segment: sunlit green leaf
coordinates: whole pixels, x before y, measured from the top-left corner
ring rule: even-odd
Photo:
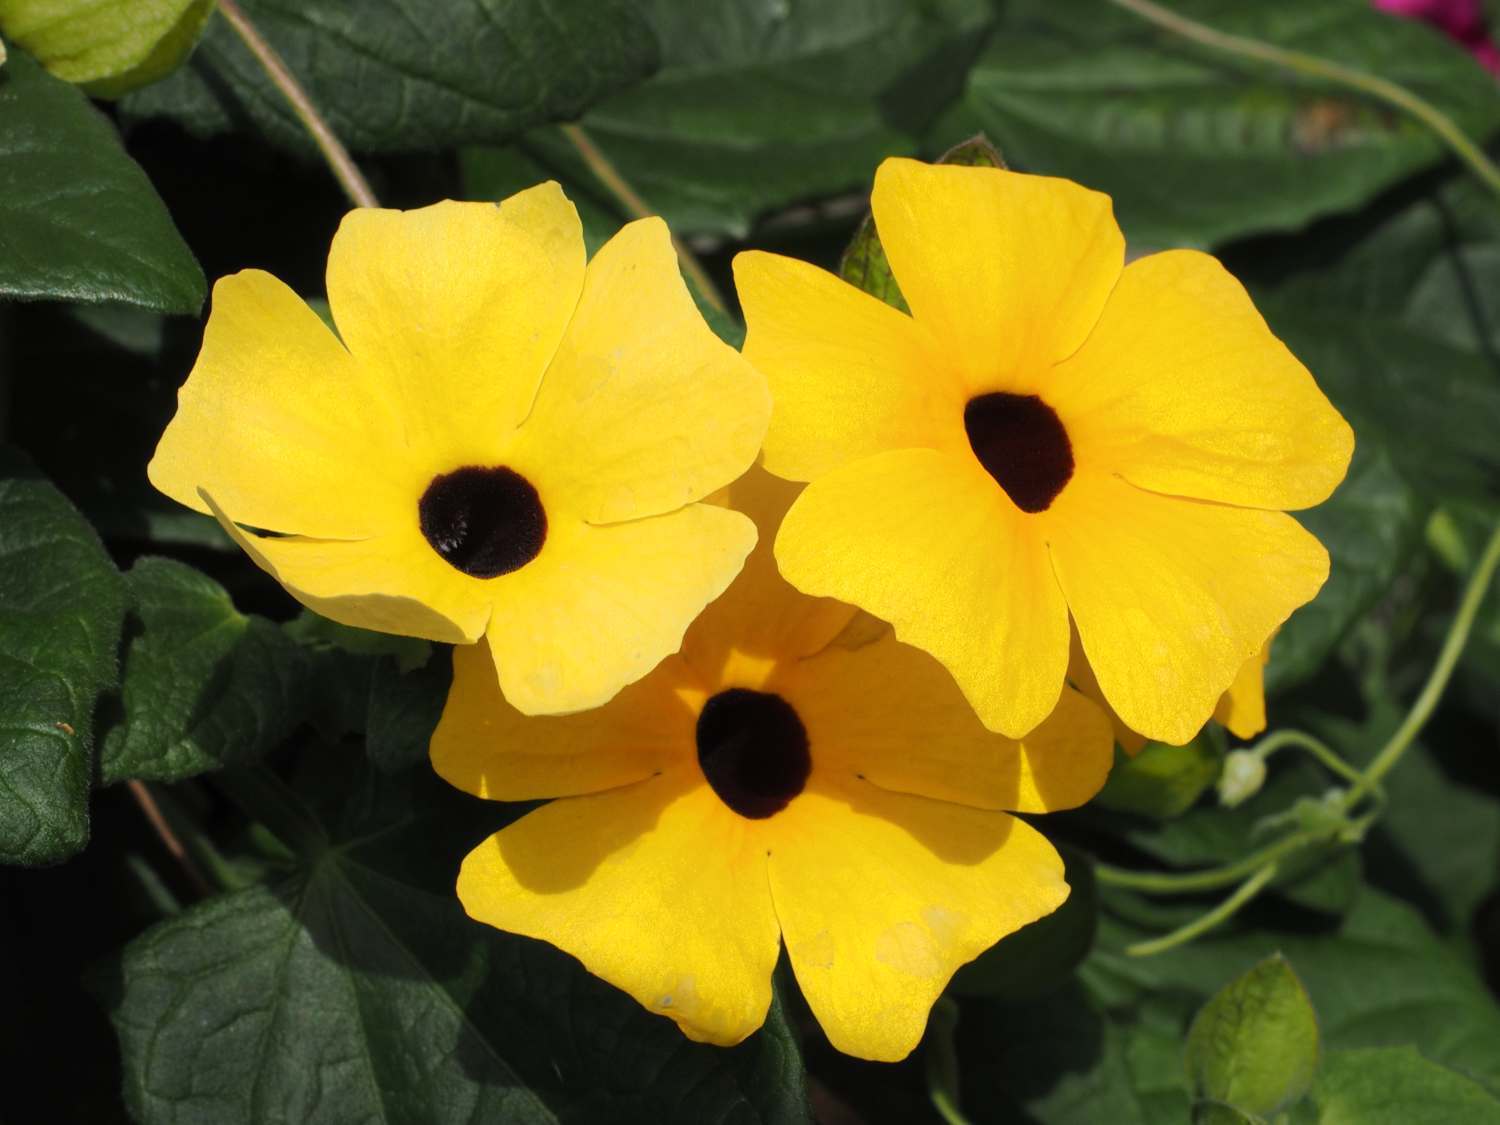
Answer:
[[[1319,1045],[1316,1015],[1305,990],[1285,958],[1273,956],[1240,975],[1215,994],[1200,1011],[1189,1030],[1186,1049],[1187,1069],[1198,1099],[1221,1103],[1247,1115],[1266,1117],[1296,1102],[1308,1091],[1318,1064]]]
[[[214,5],[214,0],[137,0],[102,4],[95,0],[0,0],[0,32],[32,54],[57,77],[82,86],[94,96],[113,97],[162,78],[173,70],[191,50]]]

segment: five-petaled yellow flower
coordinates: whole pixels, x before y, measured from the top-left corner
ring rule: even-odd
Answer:
[[[1015,737],[1031,730],[1054,709],[1068,669],[1071,619],[1104,696],[1128,727],[1159,741],[1186,742],[1201,727],[1241,668],[1295,608],[1313,598],[1327,576],[1328,554],[1286,511],[1325,500],[1344,475],[1354,442],[1351,431],[1302,366],[1270,332],[1240,285],[1210,256],[1189,250],[1153,254],[1123,266],[1123,242],[1107,197],[1060,179],[891,158],[877,172],[872,204],[875,222],[910,317],[806,263],[761,252],[739,254],[734,268],[749,330],[744,354],[768,377],[775,403],[763,461],[777,475],[811,482],[781,526],[774,552],[784,575],[801,591],[849,601],[893,623],[900,638],[935,655],[951,672],[987,726]]]
[[[681,280],[667,229],[658,218],[629,223],[587,263],[577,211],[553,182],[495,204],[446,202],[408,212],[368,209],[348,214],[332,242],[326,281],[337,337],[290,289],[265,272],[249,270],[218,281],[200,355],[148,471],[157,488],[190,507],[215,514],[250,556],[308,607],[346,624],[452,642],[486,640],[506,699],[524,713],[556,713],[599,705],[679,648],[686,626],[733,578],[756,539],[753,524],[737,512],[697,501],[739,476],[757,455],[770,408],[763,378],[706,327]]]
[[[796,488],[756,469],[728,491],[731,504],[754,515],[763,537],[737,582],[690,628],[682,651],[600,710],[572,716],[525,718],[501,699],[481,650],[454,650],[454,683],[431,749],[434,766],[452,784],[482,797],[506,800],[556,798],[482,843],[463,863],[457,891],[471,916],[497,927],[550,941],[699,1040],[732,1045],[764,1022],[781,940],[809,1004],[837,1049],[866,1058],[899,1060],[918,1043],[931,1006],[957,968],[1005,935],[1054,910],[1068,895],[1058,854],[1034,828],[1004,811],[1042,812],[1079,805],[1100,788],[1113,755],[1108,722],[1097,708],[1069,689],[1051,717],[1020,743],[986,731],[938,663],[889,634],[855,649],[835,642],[854,609],[798,594],[777,575],[768,539]]]

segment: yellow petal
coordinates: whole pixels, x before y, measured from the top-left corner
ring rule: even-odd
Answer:
[[[544,183],[497,204],[447,201],[407,212],[366,208],[348,213],[333,240],[327,271],[328,299],[341,336],[368,377],[383,382],[400,403],[405,442],[434,473],[469,464],[494,464],[497,447],[525,416],[577,303],[584,276],[585,252],[578,214],[556,183]],[[381,451],[370,450],[365,461],[373,463]]]
[[[592,523],[608,523],[667,512],[703,497],[737,477],[754,461],[765,432],[771,406],[763,377],[707,327],[682,281],[667,227],[654,217],[626,225],[589,262],[582,298],[517,441],[517,458],[548,464],[548,480],[574,514]]]
[[[573,715],[524,717],[504,700],[486,642],[453,649],[453,680],[440,722],[432,736],[430,755],[435,771],[455,786],[480,798],[518,801],[595,792],[639,781],[695,754],[695,712],[679,689],[692,681],[688,669],[671,656],[649,676],[628,687],[603,707]]]
[[[1071,630],[1069,663],[1067,674],[1068,679],[1081,694],[1101,709],[1107,717],[1112,727],[1114,738],[1126,755],[1133,757],[1143,749],[1149,740],[1127,727],[1109,704],[1084,653],[1076,628]]]
[[[889,635],[856,650],[833,647],[785,671],[779,689],[801,716],[821,769],[838,770],[888,789],[977,807],[1039,813],[1076,807],[1090,799],[1103,785],[1113,760],[1113,737],[1104,713],[1077,693],[1066,688],[1054,712],[1019,742],[989,731],[979,721],[945,670],[931,657]]]
[[[1078,461],[1156,492],[1265,508],[1298,510],[1324,501],[1344,476],[1354,447],[1353,433],[1304,368],[1271,333],[1241,285],[1212,256],[1182,249],[1141,258],[1125,268],[1092,335],[1078,353],[1049,374],[1045,396],[1066,424]]]
[[[779,932],[767,885],[765,849],[751,823],[730,813],[705,785],[680,770],[626,788],[556,801],[532,812],[482,844],[465,859],[458,880],[458,894],[470,916],[498,928],[548,941],[579,959],[589,971],[625,991],[650,1010],[675,1020],[690,1038],[728,1046],[742,1040],[762,1025],[771,1000],[771,975],[779,950]]]
[[[1124,245],[1108,197],[1065,180],[979,167],[937,166],[893,157],[877,170],[871,204],[877,229],[897,280],[917,320],[931,330],[955,362],[961,364],[972,391],[1031,391],[1048,366],[1076,351],[1092,329],[1122,268]]]
[[[890,448],[968,448],[962,422],[967,395],[961,381],[928,332],[908,316],[815,266],[786,257],[751,250],[735,257],[734,274],[748,329],[743,354],[768,380],[774,404],[763,456],[768,470],[791,479],[810,480],[848,461]]]
[[[351,626],[451,643],[469,643],[481,636],[490,617],[490,602],[482,583],[460,573],[440,558],[417,532],[414,519],[411,531],[354,541],[253,535],[238,527],[206,491],[202,500],[225,530],[259,567],[276,579],[302,604],[332,620]]]
[[[1240,739],[1250,739],[1265,729],[1267,724],[1264,685],[1264,669],[1269,659],[1272,635],[1259,652],[1244,663],[1228,689],[1220,699],[1214,711],[1214,718]]]
[[[1150,739],[1185,744],[1211,716],[1219,698],[1245,663],[1294,609],[1312,599],[1328,575],[1328,555],[1316,539],[1285,513],[1230,507],[1148,493],[1114,477],[1079,472],[1048,511],[1045,520],[1054,565],[1089,663],[1107,700],[1127,726]]]
[[[895,793],[857,782],[844,788],[809,788],[771,821],[774,835],[770,865],[771,892],[794,971],[811,1009],[837,1050],[863,1058],[892,1062],[906,1056],[919,1042],[931,1007],[956,969],[1010,933],[1056,909],[1068,896],[1062,862],[1051,845],[1027,824],[1004,813],[986,811]]]
[[[882,453],[842,467],[810,484],[787,513],[774,549],[782,574],[801,591],[852,603],[892,623],[898,638],[935,656],[949,671],[986,726],[1014,738],[1025,735],[1053,711],[1062,688],[1068,653],[1068,618],[1064,600],[1036,531],[974,459],[915,449]]]
[[[695,504],[663,516],[604,526],[561,520],[549,525],[547,544],[532,563],[502,578],[487,636],[505,698],[523,714],[558,714],[599,706],[680,648],[687,626],[735,577],[756,540],[755,526],[741,514],[708,504]]]
[[[853,607],[828,598],[813,598],[800,593],[779,575],[771,545],[786,511],[802,487],[773,476],[758,466],[754,466],[722,494],[722,503],[754,520],[759,537],[741,572],[727,590],[704,610],[688,631],[683,644],[683,656],[710,682],[718,682],[733,651],[760,657],[793,660],[817,652],[837,637],[857,612]]]
[[[247,524],[277,531],[343,538],[365,538],[391,525],[398,517],[393,505],[405,471],[398,462],[401,430],[385,387],[364,375],[332,333],[294,292],[269,274],[250,269],[217,281],[200,354],[179,395],[177,412],[162,437],[147,472],[153,484],[165,494],[199,512],[210,512],[198,491],[205,488]]]

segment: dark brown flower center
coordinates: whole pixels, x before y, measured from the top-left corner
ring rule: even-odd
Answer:
[[[536,489],[521,475],[506,467],[466,467],[434,477],[418,503],[420,530],[434,550],[453,567],[470,576],[485,579],[506,574],[521,568],[539,555],[546,537],[547,519]]]
[[[967,403],[964,415],[965,428],[974,455],[1020,510],[1035,514],[1047,509],[1070,480],[1075,466],[1067,431],[1053,409],[1036,396],[996,392],[977,396]]]
[[[795,710],[780,695],[733,687],[711,697],[704,706],[697,721],[696,738],[700,767],[713,790],[729,808],[745,818],[764,819],[780,811],[803,790],[812,768],[806,731]]]

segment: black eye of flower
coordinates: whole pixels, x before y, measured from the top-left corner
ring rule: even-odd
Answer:
[[[977,396],[967,403],[964,415],[965,429],[975,456],[1021,511],[1037,513],[1047,509],[1071,478],[1075,466],[1067,432],[1055,411],[1037,396],[997,392]]]
[[[697,722],[696,737],[700,767],[713,790],[731,810],[749,819],[764,819],[782,810],[804,787],[812,769],[806,730],[793,707],[779,695],[734,687],[714,695],[705,704]]]
[[[466,467],[434,477],[418,503],[420,530],[434,550],[453,567],[475,578],[493,578],[519,569],[539,555],[546,537],[547,519],[536,489],[521,475],[506,467]]]

